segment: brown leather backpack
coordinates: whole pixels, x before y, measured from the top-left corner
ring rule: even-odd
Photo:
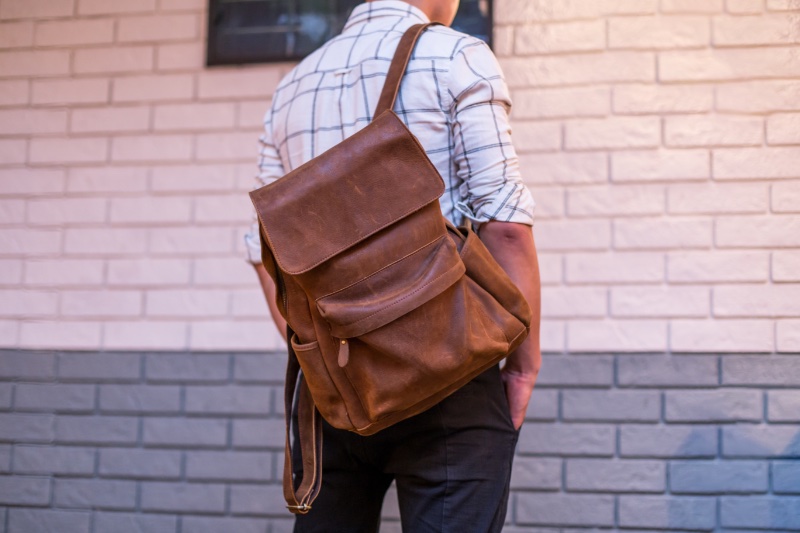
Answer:
[[[292,513],[308,513],[321,484],[321,423],[317,411],[333,426],[367,436],[431,407],[514,350],[527,336],[532,314],[525,299],[468,225],[457,229],[443,218],[438,200],[445,190],[443,181],[418,141],[392,110],[402,78],[417,38],[430,24],[419,24],[409,29],[402,38],[393,59],[372,122],[362,130],[273,183],[250,193],[260,222],[263,264],[276,284],[278,305],[289,326],[290,341],[285,394],[287,426],[284,495]],[[300,368],[302,373],[298,398],[299,426],[304,475],[296,488],[292,481],[289,429],[291,407]]]

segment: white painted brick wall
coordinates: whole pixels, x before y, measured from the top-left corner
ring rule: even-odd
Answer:
[[[538,220],[535,230],[545,287],[543,342],[545,350],[610,351],[797,351],[800,347],[800,73],[800,7],[791,0],[573,0],[558,2],[495,0],[496,49],[512,90],[514,132],[525,179],[536,195]],[[242,235],[251,220],[246,192],[252,187],[261,117],[287,64],[204,69],[205,0],[0,0],[0,300],[4,301],[0,342],[5,346],[137,349],[261,349],[279,344],[266,318],[254,275],[242,259]]]

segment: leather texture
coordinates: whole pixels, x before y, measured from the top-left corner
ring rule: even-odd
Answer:
[[[260,223],[263,264],[277,286],[278,305],[289,327],[290,340],[286,387],[287,453],[284,471],[284,495],[292,513],[307,513],[321,486],[321,447],[320,414],[333,426],[367,436],[429,408],[513,351],[527,337],[532,314],[523,296],[469,226],[456,228],[442,216],[438,201],[445,184],[420,144],[392,109],[401,80],[417,38],[431,23],[410,27],[398,45],[373,121],[359,132],[275,182],[250,193]],[[304,476],[295,486],[292,477],[288,426],[299,370],[303,373],[298,394],[299,425]]]

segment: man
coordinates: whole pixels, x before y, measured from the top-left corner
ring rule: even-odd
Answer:
[[[430,28],[420,37],[402,83],[394,109],[418,138],[445,181],[447,190],[440,200],[443,214],[457,225],[467,217],[478,227],[480,238],[527,298],[535,314],[528,339],[507,359],[502,371],[495,366],[432,408],[367,438],[324,424],[323,487],[309,514],[296,517],[295,532],[377,532],[384,493],[395,480],[404,532],[499,532],[504,522],[514,449],[540,365],[539,332],[539,276],[532,230],[534,202],[521,180],[508,124],[509,94],[496,59],[484,42],[450,29],[459,0],[371,0],[355,8],[341,33],[305,59],[280,82],[265,118],[265,131],[261,139],[260,184],[270,183],[369,124],[398,40],[411,25],[432,21],[444,24]],[[258,229],[256,224],[246,240],[273,317],[281,333],[286,327],[275,303],[275,287],[260,262]]]

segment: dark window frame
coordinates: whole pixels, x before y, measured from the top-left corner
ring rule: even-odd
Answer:
[[[316,12],[318,18],[326,19],[326,32],[319,42],[302,42],[302,33],[290,29],[300,27],[298,21],[291,18],[302,16],[297,10],[298,3],[311,0],[210,0],[207,19],[206,67],[266,63],[295,62],[302,59],[330,38],[336,35],[354,6],[360,4],[362,0],[316,0],[339,10],[335,12]],[[458,27],[464,6],[475,8],[478,3],[485,4],[486,16],[479,21],[487,35],[477,35],[492,46],[493,21],[493,0],[463,0],[454,27],[471,34],[468,27]],[[279,4],[284,4],[289,8],[282,11],[279,17],[288,17],[290,22],[255,25],[246,24],[252,19],[252,13],[262,8],[262,17],[267,18],[266,12],[272,9],[274,14],[278,12]],[[275,43],[267,44],[271,40],[284,40],[279,47]],[[292,52],[293,47],[298,40],[301,48]],[[249,9],[251,17],[247,17]],[[243,22],[236,21],[245,18]],[[227,20],[228,26],[223,25]]]

